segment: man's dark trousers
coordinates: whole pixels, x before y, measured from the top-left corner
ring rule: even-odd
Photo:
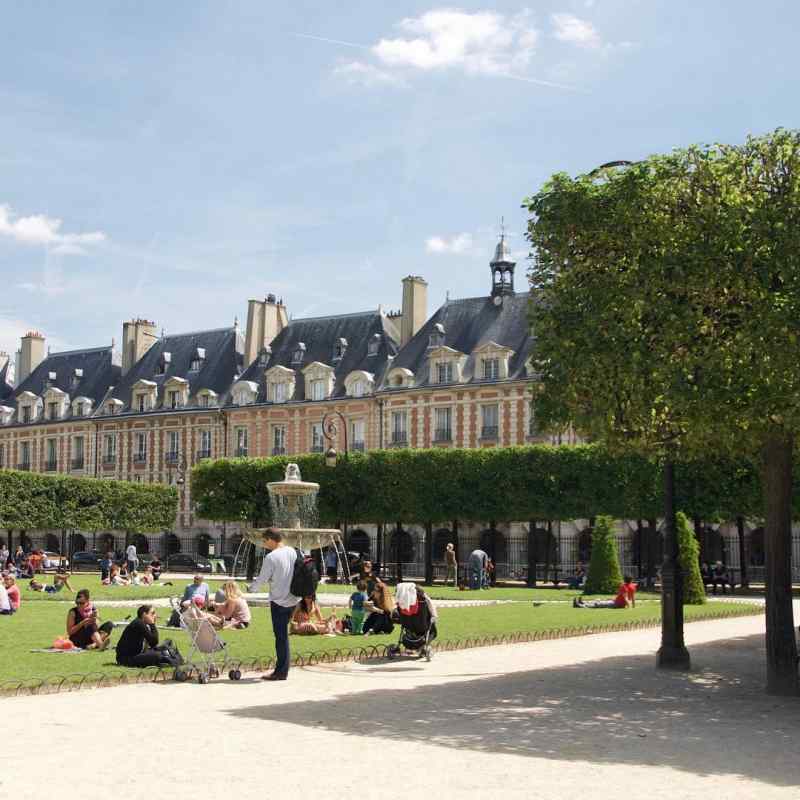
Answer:
[[[289,669],[290,655],[288,629],[290,619],[294,611],[294,607],[286,607],[271,601],[270,606],[272,623],[275,639],[277,661],[274,673],[279,676],[287,676]]]

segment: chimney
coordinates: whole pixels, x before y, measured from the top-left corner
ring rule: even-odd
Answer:
[[[17,381],[20,385],[32,373],[45,358],[45,338],[39,331],[29,331],[25,336],[21,337],[21,344],[18,375]]]
[[[420,276],[409,275],[403,279],[401,322],[401,338],[400,345],[404,346],[420,329],[424,324],[427,318],[427,282]]]
[[[139,318],[123,323],[122,348],[122,375],[126,374],[145,354],[158,339],[155,322]]]
[[[276,302],[275,294],[270,294],[263,300],[249,299],[245,341],[244,360],[245,368],[255,361],[262,349],[269,346],[274,339],[288,324],[287,311],[282,301]]]

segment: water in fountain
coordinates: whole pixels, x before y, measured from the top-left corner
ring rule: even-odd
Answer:
[[[272,485],[268,486],[272,520],[274,527],[285,529],[301,528],[306,529],[317,529],[319,522],[319,515],[317,507],[318,488],[302,495],[282,494]]]

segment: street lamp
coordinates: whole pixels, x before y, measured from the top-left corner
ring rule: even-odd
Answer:
[[[332,411],[325,414],[322,421],[322,434],[329,444],[324,456],[326,467],[334,467],[337,465],[338,455],[334,445],[338,435],[339,423],[341,423],[344,439],[344,459],[347,460],[349,455],[347,427],[347,421],[341,412],[337,411]]]
[[[174,483],[179,486],[183,486],[185,483],[187,465],[185,457],[178,462],[168,464],[168,480],[171,485],[173,482],[173,472],[175,475]]]

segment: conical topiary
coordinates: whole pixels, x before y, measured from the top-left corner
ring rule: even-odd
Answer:
[[[613,531],[613,518],[606,516],[599,516],[596,521],[592,534],[592,547],[588,573],[584,588],[584,594],[615,594],[622,581],[622,577],[615,538]]]
[[[679,548],[679,558],[683,579],[683,604],[706,604],[706,595],[699,564],[699,545],[687,518],[682,512],[678,512],[676,516],[678,544]]]

